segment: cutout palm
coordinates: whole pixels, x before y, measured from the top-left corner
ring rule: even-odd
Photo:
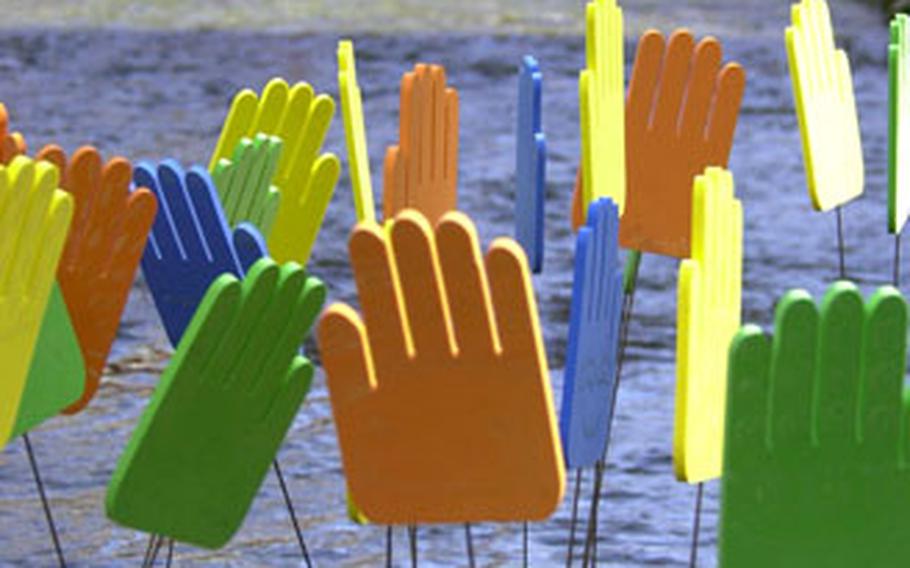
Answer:
[[[575,261],[569,333],[560,422],[560,426],[567,467],[571,469],[593,466],[602,456],[609,438],[621,315],[623,291],[619,255],[618,235],[619,225],[618,209],[611,199],[603,198],[592,203],[586,225],[579,230],[576,241]]]
[[[679,270],[678,304],[676,418],[674,437],[674,463],[677,479],[691,483],[697,483],[718,477],[721,471],[725,401],[727,358],[730,342],[740,325],[743,218],[741,204],[735,197],[732,174],[720,168],[708,168],[694,183],[692,233],[692,258],[683,261]]]
[[[401,213],[387,231],[373,223],[361,223],[351,235],[350,252],[364,320],[347,305],[335,304],[321,318],[319,336],[344,467],[353,500],[371,521],[386,524],[525,520],[545,518],[556,508],[564,490],[564,474],[545,358],[529,275],[522,251],[511,239],[496,240],[482,261],[474,224],[457,211],[445,215],[434,232],[426,218],[412,210]]]
[[[417,64],[413,71],[404,74],[401,81],[401,92],[399,126],[399,144],[387,149],[384,165],[384,219],[389,220],[406,208],[417,209],[434,225],[447,212],[457,207],[457,182],[459,135],[459,100],[457,90],[446,85],[446,73],[441,65]]]
[[[242,222],[232,233],[224,216],[213,184],[207,172],[200,167],[195,167],[186,172],[176,161],[166,160],[158,165],[143,163],[136,168],[135,175],[136,184],[149,188],[158,199],[160,206],[142,261],[143,272],[162,322],[171,344],[177,347],[200,302],[214,280],[222,274],[227,273],[240,277],[243,270],[265,255],[265,244],[254,226]]]
[[[690,257],[692,195],[692,180],[709,166],[726,166],[732,145],[745,83],[745,71],[736,63],[728,63],[722,67],[722,46],[714,37],[706,37],[696,44],[691,32],[681,29],[674,31],[667,42],[659,31],[649,30],[643,34],[638,45],[625,108],[626,181],[627,185],[626,206],[620,227],[620,245],[629,249],[684,258]],[[573,222],[576,228],[584,223],[579,175],[573,199]]]
[[[719,545],[720,565],[729,567],[776,566],[814,566],[839,567],[900,565],[910,552],[904,528],[910,505],[907,423],[910,416],[910,397],[904,383],[907,341],[907,306],[897,289],[881,287],[865,304],[855,285],[840,281],[830,288],[818,308],[808,293],[798,290],[787,293],[776,307],[774,338],[766,337],[757,326],[744,326],[731,344]]]
[[[0,441],[7,442],[13,430],[39,332],[47,305],[58,262],[62,254],[74,207],[72,197],[58,189],[58,174],[54,166],[19,156],[10,165],[0,167],[0,358],[4,363],[4,379],[0,384]]]
[[[54,163],[62,174],[60,186],[73,196],[75,209],[73,221],[57,274],[58,281],[80,344],[85,365],[85,387],[79,400],[65,410],[68,414],[80,411],[91,401],[97,391],[108,355],[113,344],[157,208],[155,196],[147,189],[141,187],[131,192],[132,166],[125,158],[115,157],[104,162],[98,150],[89,146],[81,147],[68,159],[58,146],[46,146],[36,158]]]
[[[907,33],[910,20],[906,14],[898,14],[892,20],[890,26],[890,40],[888,57],[889,65],[889,177],[888,228],[891,233],[897,234],[901,232],[910,212],[910,173],[908,169],[907,158],[910,151],[910,79],[908,67],[910,63],[910,38]]]
[[[546,148],[546,140],[542,130],[541,120],[542,94],[542,75],[537,62],[532,56],[525,56],[519,69],[518,119],[516,153],[516,241],[522,246],[527,256],[532,273],[538,273],[542,270],[544,247],[544,223]]]
[[[243,137],[237,144],[231,159],[220,159],[211,174],[212,179],[224,205],[224,212],[229,213],[228,222],[233,228],[243,222],[249,222],[258,227],[263,234],[270,235],[280,204],[280,192],[272,184],[282,152],[283,143],[279,138],[260,133],[251,138]]]
[[[245,165],[222,162],[235,152],[243,152],[237,148],[244,138],[252,140],[260,133],[278,138],[283,143],[281,157],[269,186],[262,181],[245,185],[239,190],[255,194],[247,199],[225,199],[224,188],[219,188],[224,202],[233,204],[227,215],[229,219],[250,220],[254,217],[268,218],[270,202],[268,197],[271,186],[275,186],[280,194],[278,207],[271,230],[266,236],[270,253],[278,262],[295,261],[304,266],[310,255],[340,173],[340,164],[337,157],[329,153],[318,155],[335,110],[334,101],[327,95],[315,95],[312,87],[302,82],[290,87],[283,79],[275,78],[268,83],[260,96],[248,89],[241,90],[234,98],[209,166],[210,172],[216,172],[220,163],[219,176],[226,175],[222,169],[229,166],[244,169]],[[245,215],[232,207],[244,203],[255,204],[261,208]]]
[[[609,197],[617,204],[621,216],[624,212],[626,199],[626,168],[623,97],[624,93],[623,18],[621,9],[614,0],[595,0],[588,3],[586,9],[586,69],[580,73],[579,84],[581,128],[582,143],[583,197],[582,206],[586,212],[591,202],[599,198]]]
[[[347,39],[339,42],[337,51],[338,65],[338,81],[348,156],[348,160],[356,213],[358,222],[375,220],[374,202],[361,93],[357,80],[356,65],[353,43]]]
[[[307,277],[295,262],[279,266],[267,258],[256,263],[242,283],[231,275],[222,275],[211,285],[118,463],[107,491],[107,515],[120,524],[209,548],[223,547],[238,529],[311,384],[313,364],[297,354],[325,299],[325,287],[315,278]]]
[[[800,128],[808,187],[814,208],[823,212],[842,205],[863,194],[864,170],[860,133],[849,61],[845,52],[835,48],[831,19],[827,3],[823,0],[804,0],[792,6],[792,25],[786,29],[786,43],[792,86]]]

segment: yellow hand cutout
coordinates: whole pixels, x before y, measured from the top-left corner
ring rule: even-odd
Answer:
[[[15,158],[9,166],[0,166],[0,366],[3,370],[0,382],[0,444],[6,444],[16,420],[19,403],[28,374],[35,345],[73,212],[73,198],[58,188],[58,169],[47,162],[36,162],[21,156]]]
[[[579,81],[583,166],[583,211],[587,211],[589,204],[599,198],[609,197],[617,204],[621,215],[624,210],[626,188],[625,171],[625,107],[622,9],[612,0],[593,0],[587,4],[586,17],[586,51],[587,67],[581,72]]]
[[[348,156],[349,167],[357,220],[359,222],[375,220],[374,204],[362,102],[361,92],[357,81],[354,50],[352,42],[348,40],[339,41],[337,54],[338,60],[338,81]]]
[[[792,25],[786,29],[786,42],[791,79],[801,134],[807,181],[814,208],[821,211],[826,211],[846,203],[862,194],[864,182],[864,170],[860,134],[849,61],[845,52],[835,48],[830,14],[825,0],[804,0],[792,6]]]
[[[280,263],[295,261],[304,266],[308,259],[340,172],[340,161],[332,153],[318,155],[334,113],[334,101],[326,94],[316,96],[311,86],[302,82],[290,87],[283,79],[275,78],[268,83],[260,96],[248,89],[244,89],[235,96],[208,169],[213,172],[220,159],[229,159],[241,138],[251,138],[260,133],[277,137],[283,142],[282,156],[272,182],[281,195],[278,210],[272,230],[267,237],[270,256]],[[250,185],[250,190],[262,190],[263,185]]]
[[[729,345],[740,325],[743,217],[741,203],[735,198],[732,174],[721,168],[709,167],[694,182],[692,221],[692,257],[683,261],[679,273],[678,296],[677,368],[676,410],[674,440],[674,466],[678,480],[696,483],[717,477],[721,474],[727,377],[727,360]]]

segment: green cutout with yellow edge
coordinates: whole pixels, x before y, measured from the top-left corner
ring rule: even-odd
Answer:
[[[280,199],[279,191],[271,183],[278,166],[282,151],[282,142],[279,138],[260,133],[252,139],[245,137],[238,142],[231,159],[220,158],[211,174],[222,203],[229,225],[233,228],[245,221],[253,223],[263,235],[269,235],[278,211]]]
[[[895,288],[882,287],[865,302],[856,286],[844,280],[831,286],[818,309],[809,294],[797,289],[786,294],[776,308],[774,338],[766,337],[758,326],[746,325],[736,335],[730,350],[719,552],[721,567],[822,566],[827,568],[906,565],[910,550],[906,529],[910,508],[910,475],[908,427],[910,415],[910,392],[904,386],[907,339],[907,304]]]
[[[316,278],[306,277],[302,268],[292,262],[279,266],[269,259],[258,260],[241,283],[233,275],[221,275],[209,288],[170,362],[118,464],[108,488],[106,507],[109,518],[126,526],[212,549],[224,546],[240,526],[311,384],[313,365],[297,353],[325,300],[325,286]]]
[[[24,434],[77,401],[83,393],[85,385],[85,366],[77,336],[70,319],[59,285],[54,282],[38,337],[26,385],[20,403],[17,417],[12,436]]]
[[[908,151],[910,151],[910,68],[910,39],[908,27],[910,20],[906,14],[896,14],[890,24],[890,41],[888,55],[889,81],[889,173],[888,200],[888,231],[896,235],[900,233],[910,213],[910,165]]]

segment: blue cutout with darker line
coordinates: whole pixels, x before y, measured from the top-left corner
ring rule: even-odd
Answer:
[[[520,67],[518,106],[516,182],[516,240],[523,248],[528,258],[530,268],[533,273],[541,273],[543,262],[546,143],[541,124],[542,84],[542,76],[537,61],[531,56],[525,56]]]
[[[265,241],[254,225],[244,222],[231,232],[212,180],[204,168],[197,166],[186,172],[175,160],[165,160],[157,166],[149,163],[138,164],[134,172],[134,185],[149,188],[158,199],[159,208],[140,264],[170,342],[176,347],[211,283],[224,272],[242,278],[245,269],[267,254]]]
[[[602,198],[590,204],[587,222],[578,232],[576,246],[568,344],[560,419],[560,428],[567,468],[580,468],[592,466],[601,458],[609,438],[622,306],[622,270],[619,263],[619,244],[618,240],[619,218],[616,204],[610,198]]]

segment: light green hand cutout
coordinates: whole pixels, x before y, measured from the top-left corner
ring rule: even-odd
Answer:
[[[232,228],[245,221],[253,222],[266,237],[270,234],[279,206],[280,193],[271,183],[280,162],[282,151],[282,141],[277,137],[259,133],[252,140],[244,136],[238,141],[231,159],[220,158],[213,169],[212,178],[221,199],[228,222]]]
[[[46,420],[56,415],[80,399],[85,387],[85,367],[79,343],[58,284],[54,282],[39,333],[27,380],[20,404],[12,436],[17,436],[26,433]],[[47,356],[36,356],[43,353]]]
[[[897,289],[881,287],[865,304],[857,288],[847,281],[834,284],[823,299],[820,311],[805,291],[791,291],[778,303],[773,340],[767,337],[755,326],[744,326],[732,342],[730,355],[726,436],[719,547],[721,567],[818,567],[904,566],[910,557],[910,542],[905,531],[910,517],[910,472],[906,428],[910,414],[910,394],[903,387],[907,339],[907,306]]]
[[[119,524],[208,548],[218,548],[226,544],[241,524],[311,383],[313,365],[297,352],[323,305],[326,287],[316,278],[306,277],[303,270],[293,262],[280,266],[265,258],[254,265],[242,283],[229,274],[222,275],[212,284],[193,318],[121,458],[109,484],[106,503],[107,515]]]

